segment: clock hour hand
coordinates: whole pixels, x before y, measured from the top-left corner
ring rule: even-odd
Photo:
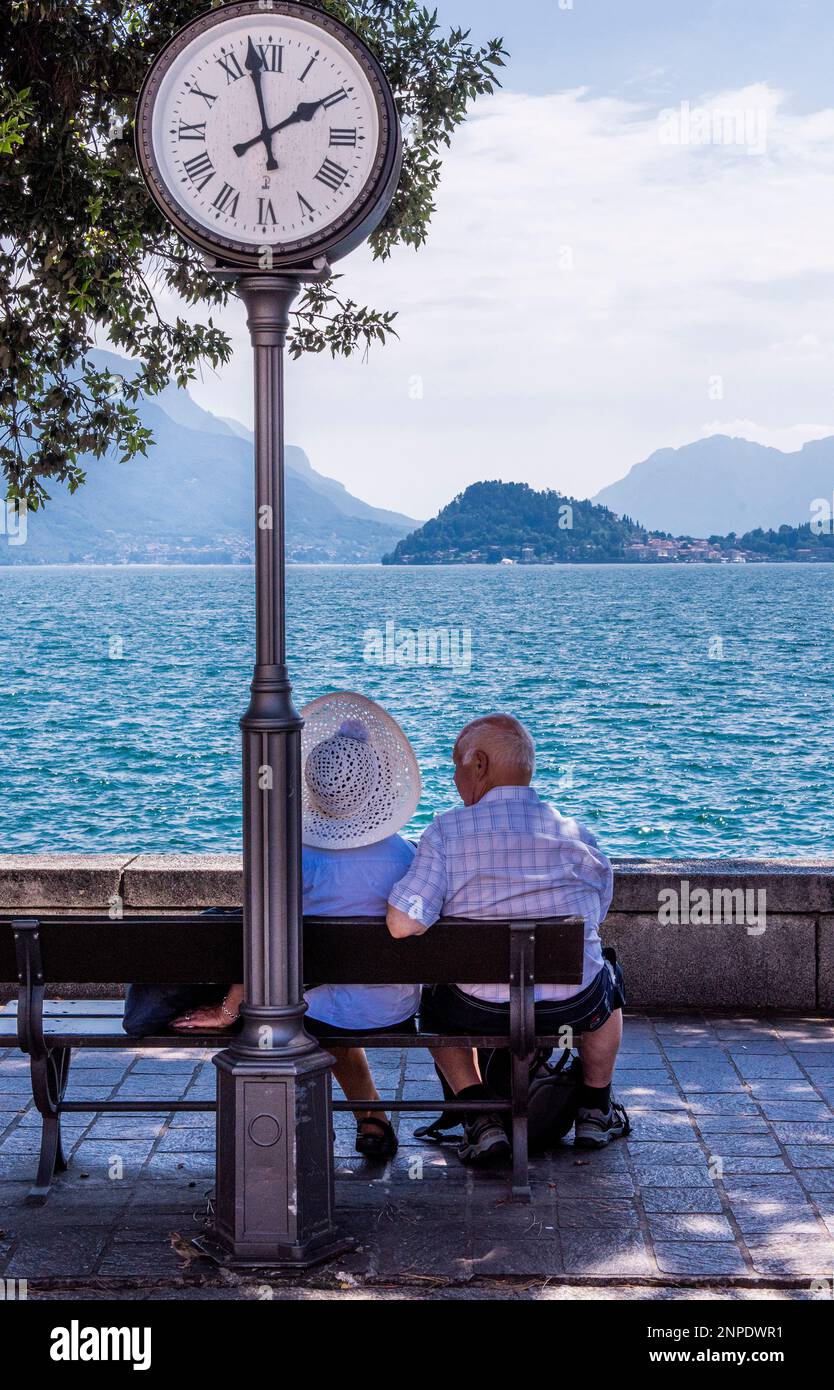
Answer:
[[[241,157],[262,140],[271,137],[294,124],[311,121],[317,112],[325,103],[326,98],[316,102],[301,103],[293,114],[282,122],[270,128],[264,130],[261,134],[248,141],[240,143],[234,146],[234,151],[238,157]]]
[[[274,155],[272,140],[274,132],[269,129],[263,87],[263,76],[264,64],[258,55],[250,35],[245,66],[253,80],[255,87],[262,124],[261,134],[254,139],[253,144],[263,141],[267,152],[267,170],[272,171],[279,169],[279,165]]]

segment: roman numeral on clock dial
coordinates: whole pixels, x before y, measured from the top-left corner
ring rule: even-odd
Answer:
[[[203,152],[184,162],[185,171],[201,192],[212,179],[216,171],[207,153]]]
[[[302,216],[308,216],[311,220],[315,215],[315,210],[311,204],[306,200],[300,192],[298,192],[297,197],[300,205]]]
[[[278,221],[271,200],[261,197],[259,200],[259,207],[258,224],[263,225],[271,224],[276,225]]]
[[[223,187],[214,202],[213,207],[217,209],[219,213],[225,213],[229,216],[236,217],[240,194],[229,183],[224,183]]]
[[[313,56],[300,76],[299,80],[303,82],[306,78],[318,60],[319,52],[317,51],[314,56]]]
[[[328,158],[324,162],[321,168],[316,175],[316,179],[334,191],[338,190],[348,175],[348,171]]]
[[[283,45],[273,43],[268,45],[256,44],[257,50],[267,71],[279,73],[283,72]]]
[[[356,128],[330,128],[330,147],[341,146],[356,147],[358,138],[358,132]]]
[[[218,99],[217,95],[202,91],[200,87],[195,84],[190,87],[190,95],[197,96],[204,100],[210,109]]]
[[[193,140],[205,142],[206,136],[207,122],[192,124],[181,122],[178,134],[180,140]]]
[[[238,59],[234,53],[229,53],[228,55],[224,54],[216,59],[217,63],[225,71],[227,79],[227,86],[244,76],[244,71]]]
[[[325,109],[329,109],[343,101],[348,99],[348,93],[345,88],[341,88],[323,99],[322,103]]]

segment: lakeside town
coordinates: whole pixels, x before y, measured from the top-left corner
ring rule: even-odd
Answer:
[[[607,563],[691,563],[740,564],[765,562],[768,557],[743,548],[724,549],[709,540],[696,539],[651,538],[643,542],[636,542],[626,546],[621,557],[608,559]],[[402,559],[402,564],[490,564],[499,563],[506,566],[566,563],[570,561],[542,557],[534,546],[523,546],[517,556],[497,555],[494,548],[464,552],[452,549]],[[818,558],[812,547],[795,552],[794,559]]]
[[[561,555],[544,552],[535,545],[502,548],[494,546],[465,550],[454,547],[402,556],[397,563],[412,566],[437,565],[502,565],[506,567],[582,563],[635,564],[756,564],[782,562],[826,563],[833,558],[829,549],[818,546],[799,546],[781,554],[747,548],[743,544],[728,547],[726,540],[651,537],[625,545],[619,553],[599,555]],[[254,564],[254,543],[228,534],[209,544],[183,538],[181,544],[149,539],[143,546],[131,541],[119,546],[117,541],[106,563],[117,565],[201,565],[242,566]],[[343,541],[329,545],[324,541],[316,545],[287,545],[287,558],[290,565],[374,564],[358,546],[353,554]],[[79,554],[68,562],[82,566],[103,563],[99,555],[91,552]],[[39,557],[33,563],[49,563]],[[20,563],[29,558],[24,552]]]

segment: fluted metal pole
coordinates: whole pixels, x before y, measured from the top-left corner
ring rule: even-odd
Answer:
[[[264,276],[241,280],[236,288],[246,306],[255,364],[256,438],[256,662],[249,708],[242,721],[244,752],[244,899],[246,995],[242,1049],[262,1048],[265,1028],[272,1030],[272,1046],[310,1051],[310,1041],[302,1029],[301,906],[300,717],[294,708],[286,663],[284,448],[284,355],[290,308],[301,287],[297,278]]]
[[[301,1267],[338,1253],[348,1244],[334,1227],[330,1058],[303,1028],[301,860],[301,719],[294,708],[286,663],[284,448],[284,353],[291,306],[307,275],[256,274],[237,277],[234,286],[246,305],[255,361],[256,575],[256,661],[249,706],[242,720],[243,747],[245,999],[242,1031],[218,1057],[217,1182],[214,1239],[231,1264],[244,1266]]]

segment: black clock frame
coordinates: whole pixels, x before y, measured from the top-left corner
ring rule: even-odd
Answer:
[[[141,89],[137,109],[135,141],[139,166],[151,196],[164,216],[186,240],[227,264],[246,268],[281,270],[308,263],[315,257],[325,256],[330,263],[348,254],[371,235],[387,212],[396,191],[402,169],[403,143],[399,118],[391,87],[378,60],[351,28],[320,10],[296,0],[274,0],[267,10],[256,0],[241,0],[203,14],[176,33],[154,61]],[[360,64],[369,79],[379,113],[379,141],[375,161],[363,191],[342,216],[320,232],[289,242],[270,242],[266,237],[259,247],[207,230],[177,202],[162,176],[153,147],[153,114],[161,83],[174,61],[196,37],[233,20],[253,16],[266,22],[283,16],[306,20],[343,44]],[[264,266],[264,250],[271,252],[269,268]]]

